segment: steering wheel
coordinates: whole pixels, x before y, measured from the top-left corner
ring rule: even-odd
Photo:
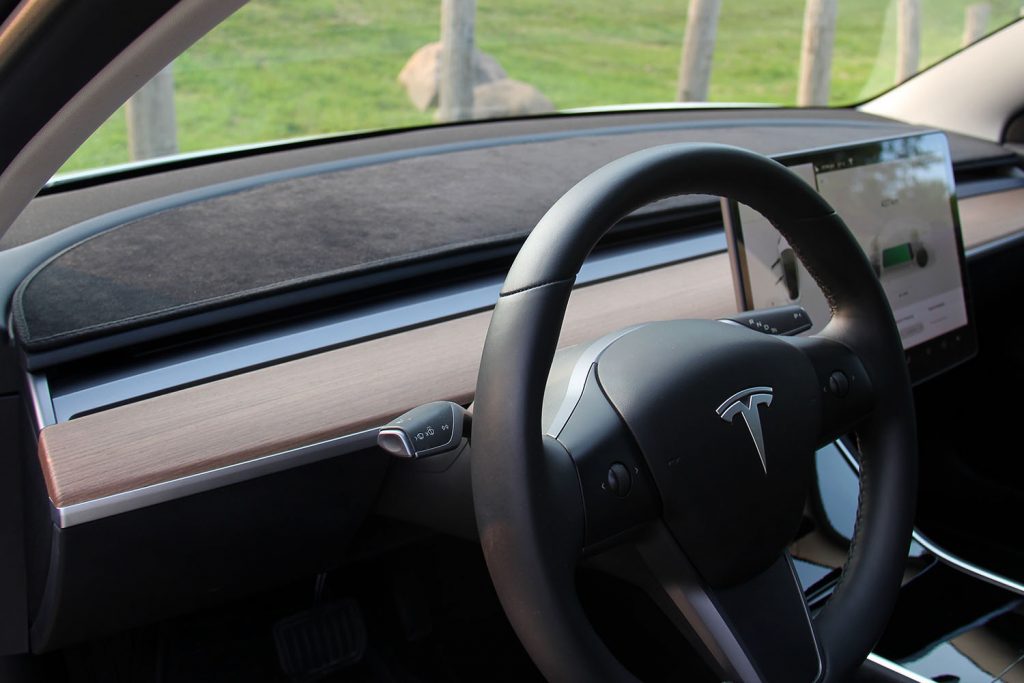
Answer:
[[[863,661],[883,631],[898,592],[911,535],[916,493],[916,441],[911,388],[897,329],[881,285],[856,240],[826,201],[788,168],[756,153],[729,146],[680,144],[647,149],[612,162],[581,181],[554,204],[527,239],[509,271],[487,333],[476,391],[471,467],[474,504],[483,552],[501,604],[523,645],[546,678],[561,681],[635,681],[589,624],[575,590],[575,572],[583,558],[612,549],[629,556],[656,601],[729,681],[841,681]],[[819,334],[806,338],[771,336],[734,323],[706,320],[657,321],[607,335],[576,354],[567,387],[544,400],[562,320],[575,277],[588,253],[613,224],[637,208],[665,197],[694,193],[729,196],[757,210],[777,227],[827,296],[833,318]],[[841,578],[827,604],[811,617],[786,549],[797,532],[811,480],[814,449],[855,428],[861,450],[860,495],[855,532]]]

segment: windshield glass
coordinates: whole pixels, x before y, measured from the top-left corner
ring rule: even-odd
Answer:
[[[179,57],[110,118],[60,170],[66,174],[173,155],[321,135],[426,125],[453,120],[499,118],[616,105],[705,106],[741,105],[842,106],[867,99],[1019,17],[1021,0],[969,2],[962,0],[806,0],[806,4],[787,0],[651,0],[637,4],[596,0],[477,2],[473,0],[387,0],[370,4],[353,0],[254,0]]]

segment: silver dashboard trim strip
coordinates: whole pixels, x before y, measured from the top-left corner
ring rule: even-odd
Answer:
[[[888,670],[903,676],[915,683],[935,683],[932,679],[927,678],[883,657],[874,653],[869,653],[867,660]]]
[[[78,415],[225,375],[393,332],[491,308],[498,299],[503,277],[495,276],[471,286],[460,285],[342,314],[335,317],[253,335],[241,341],[230,341],[171,359],[119,368],[99,377],[92,377],[79,384],[54,389],[53,408],[57,422],[64,422]],[[724,233],[712,230],[667,238],[641,248],[634,247],[596,254],[584,263],[575,283],[579,286],[719,253],[726,250]]]
[[[251,460],[80,503],[59,507],[51,505],[52,520],[62,529],[241,482],[272,473],[375,447],[379,427],[264,456]]]
[[[923,547],[945,563],[969,575],[1020,595],[1024,595],[1024,585],[978,566],[954,555],[936,544],[915,529],[913,539]]]
[[[28,395],[37,431],[45,427],[56,423],[56,417],[47,379],[44,375],[29,372],[25,375]]]
[[[913,530],[912,539],[944,563],[955,569],[973,577],[1017,594],[1024,595],[1024,584],[990,571],[961,558],[946,550],[929,539],[916,529]],[[855,472],[859,472],[859,467],[855,457],[846,445],[840,439],[834,442],[837,448],[849,465]]]
[[[1002,250],[1010,246],[1018,245],[1024,241],[1024,230],[1017,231],[997,238],[965,250],[965,259],[971,259],[977,257],[982,257]]]

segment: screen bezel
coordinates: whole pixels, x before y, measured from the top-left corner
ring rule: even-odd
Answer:
[[[907,135],[892,136],[844,145],[816,149],[773,157],[786,166],[813,164],[816,169],[833,159],[868,156],[881,150],[882,145],[895,141],[927,138],[935,136],[941,139],[946,158],[950,187],[950,208],[957,250],[967,321],[965,325],[904,350],[911,381],[917,384],[946,371],[972,358],[977,352],[977,338],[967,272],[967,266],[947,137],[938,130]],[[738,203],[733,199],[722,198],[722,212],[738,310],[750,310],[753,299]]]

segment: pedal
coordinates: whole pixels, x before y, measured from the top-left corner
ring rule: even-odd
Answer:
[[[410,643],[420,641],[432,634],[434,627],[430,606],[424,589],[418,578],[414,573],[407,571],[397,571],[392,578],[392,592],[396,609],[405,640]]]
[[[355,600],[346,599],[313,608],[278,621],[273,629],[280,667],[287,676],[296,682],[311,681],[355,664],[362,660],[367,650],[367,631],[361,612]]]

